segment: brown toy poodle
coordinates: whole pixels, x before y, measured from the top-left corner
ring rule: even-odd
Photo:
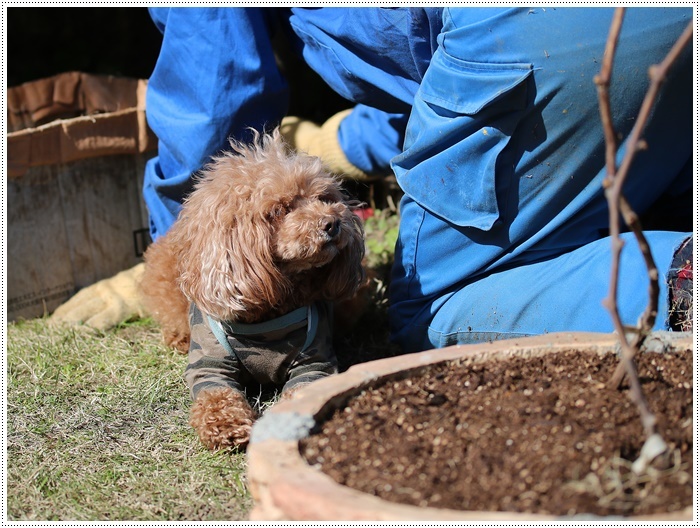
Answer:
[[[183,351],[189,350],[189,362],[185,375],[194,400],[190,421],[207,447],[246,446],[256,416],[244,395],[245,387],[250,384],[283,386],[283,396],[299,386],[338,371],[331,340],[334,303],[355,296],[365,277],[363,269],[364,243],[361,221],[353,211],[360,203],[346,199],[338,180],[327,172],[318,158],[290,152],[277,132],[256,136],[251,146],[231,142],[232,150],[219,156],[204,168],[171,230],[148,248],[142,287],[147,308],[161,326],[165,343]]]

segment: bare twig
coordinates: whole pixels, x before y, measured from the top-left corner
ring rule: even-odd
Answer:
[[[612,67],[624,15],[624,8],[617,8],[614,13],[613,19],[605,49],[600,73],[593,79],[598,88],[599,104],[605,140],[606,177],[603,183],[604,187],[610,186],[617,172],[616,161],[617,140],[612,122],[612,113],[610,108],[609,89],[612,72]]]
[[[613,177],[619,193],[623,217],[628,226],[632,229],[645,260],[649,276],[649,303],[640,320],[640,329],[631,347],[635,350],[639,348],[653,326],[656,318],[659,292],[658,277],[658,270],[654,263],[647,240],[643,234],[638,218],[621,193],[622,185],[627,176],[628,170],[637,151],[647,147],[641,139],[641,135],[659,91],[661,85],[664,81],[668,71],[692,37],[693,30],[692,23],[690,23],[661,63],[657,65],[653,65],[649,68],[650,86],[641,107],[639,115],[630,134],[629,145],[637,147],[628,149],[618,171]],[[611,380],[611,386],[618,388],[624,377],[625,371],[625,365],[620,362]],[[606,182],[609,178],[611,167],[608,155],[608,134],[612,132],[614,141],[611,118],[608,116],[609,131],[604,118],[603,125],[606,130],[606,165],[607,169]],[[615,155],[613,150],[612,157],[612,165],[614,166]],[[605,110],[609,113],[609,101]],[[609,86],[609,75],[607,81]]]
[[[641,136],[662,83],[665,79],[668,70],[692,36],[692,23],[684,32],[662,63],[649,68],[651,83],[643,102],[637,119],[628,139],[628,147],[619,169],[616,166],[615,156],[617,149],[617,141],[610,108],[609,89],[612,73],[612,67],[624,15],[624,8],[619,8],[615,11],[608,38],[600,74],[594,80],[598,89],[599,104],[605,139],[606,153],[606,174],[603,185],[609,206],[610,235],[612,243],[612,257],[610,286],[608,296],[603,302],[610,313],[615,329],[619,336],[622,352],[621,361],[612,380],[612,385],[617,388],[626,372],[629,379],[631,399],[637,404],[647,439],[657,434],[655,417],[648,407],[642,392],[634,360],[636,353],[656,321],[659,290],[658,273],[647,241],[643,233],[639,220],[622,193],[622,189],[630,167],[637,152],[647,147]],[[620,214],[635,235],[647,267],[649,279],[649,303],[638,324],[639,328],[633,343],[628,342],[617,306],[619,264],[623,243],[620,237]]]
[[[598,88],[599,103],[606,144],[606,176],[603,183],[609,207],[610,236],[612,243],[612,253],[611,276],[608,297],[604,300],[604,304],[610,313],[620,341],[622,351],[621,362],[630,380],[631,397],[638,407],[647,438],[656,432],[656,418],[649,410],[642,392],[634,361],[635,352],[627,340],[624,328],[619,313],[617,302],[620,255],[624,244],[620,236],[620,207],[622,187],[619,183],[624,181],[625,174],[620,175],[616,165],[615,156],[617,149],[616,135],[614,130],[609,97],[609,89],[612,73],[612,68],[624,14],[624,8],[618,8],[615,12],[608,39],[600,73],[594,80]],[[637,152],[633,143],[627,154]]]
[[[635,235],[637,243],[645,260],[649,279],[648,289],[649,295],[649,302],[638,323],[638,329],[633,340],[629,345],[634,355],[637,352],[653,327],[656,319],[659,293],[658,270],[651,255],[651,251],[646,238],[643,233],[641,224],[638,217],[622,194],[620,197],[620,208],[625,221]],[[610,387],[618,389],[626,373],[626,365],[622,361],[617,367],[610,381]]]

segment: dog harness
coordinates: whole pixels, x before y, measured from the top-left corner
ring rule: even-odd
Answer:
[[[249,324],[217,320],[203,313],[193,304],[190,309],[191,338],[188,365],[184,375],[194,399],[203,388],[229,387],[241,391],[251,384],[283,386],[283,390],[324,377],[337,372],[337,363],[332,346],[332,304],[324,302],[317,302],[274,319],[259,323]]]

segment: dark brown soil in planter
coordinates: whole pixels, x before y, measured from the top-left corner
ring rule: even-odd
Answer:
[[[587,513],[602,515],[636,515],[674,511],[692,505],[693,412],[691,351],[664,354],[646,353],[639,361],[640,378],[649,404],[658,419],[660,432],[673,449],[670,468],[637,477],[630,469],[630,461],[636,460],[644,440],[637,407],[630,401],[626,384],[618,392],[605,387],[617,362],[616,357],[569,352],[537,358],[514,358],[508,361],[471,364],[469,360],[430,368],[407,379],[393,380],[361,393],[321,425],[323,430],[301,442],[302,456],[343,485],[398,503],[463,510],[531,512],[564,515]]]

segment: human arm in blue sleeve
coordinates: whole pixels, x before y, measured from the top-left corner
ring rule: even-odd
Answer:
[[[281,130],[285,139],[293,148],[321,158],[330,171],[345,178],[363,181],[385,176],[391,173],[390,160],[401,152],[408,115],[385,112],[360,104],[350,109],[339,112],[320,125],[310,121],[291,116],[283,120]]]
[[[291,9],[289,23],[297,39],[298,51],[313,70],[342,97],[356,104],[352,111],[334,115],[320,126],[292,118],[287,120],[287,133],[283,132],[295,147],[321,157],[331,170],[350,178],[362,179],[390,173],[389,161],[402,151],[405,131],[414,96],[437,45],[437,36],[442,27],[442,8],[350,8],[342,7],[319,9],[296,7]]]
[[[393,157],[400,154],[404,139],[406,126],[409,114],[389,113],[363,105],[357,105],[349,115],[341,121],[338,131],[338,141],[349,162],[366,173],[386,175],[391,173],[390,162]]]

